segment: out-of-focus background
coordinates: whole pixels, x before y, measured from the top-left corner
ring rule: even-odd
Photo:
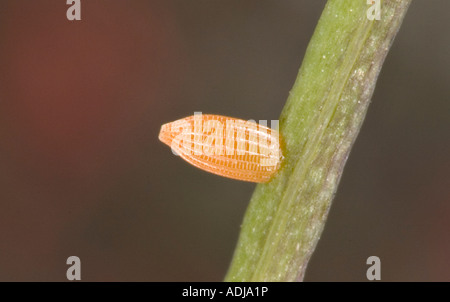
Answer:
[[[325,1],[309,0],[184,1],[112,0],[82,1],[82,21],[68,22],[66,1],[42,0],[1,0],[0,5],[0,281],[66,281],[66,259],[73,255],[81,258],[83,281],[221,281],[226,273],[238,236],[240,223],[255,185],[223,178],[198,170],[173,155],[170,149],[157,140],[160,125],[199,111],[258,120],[277,119],[288,95]],[[445,0],[413,2],[384,66],[364,125],[350,156],[324,232],[307,270],[306,281],[366,281],[366,259],[373,255],[381,258],[381,277],[383,281],[450,281],[450,72],[450,2]]]

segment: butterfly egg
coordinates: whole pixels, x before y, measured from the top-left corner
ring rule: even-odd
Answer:
[[[260,183],[269,181],[279,169],[282,156],[280,145],[279,132],[254,122],[217,115],[203,115],[199,114],[162,125],[159,137],[161,141],[171,147],[173,152],[196,167],[212,173],[226,177],[240,180]]]

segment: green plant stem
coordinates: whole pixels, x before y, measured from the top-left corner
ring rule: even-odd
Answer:
[[[243,222],[240,236],[230,268],[225,281],[298,281],[303,280],[305,270],[321,234],[347,158],[364,119],[382,65],[411,0],[384,0],[381,5],[381,20],[368,20],[366,13],[370,5],[361,0],[328,0],[307,50],[299,73],[280,118],[280,130],[283,141],[284,159],[280,171],[270,183],[257,185]]]

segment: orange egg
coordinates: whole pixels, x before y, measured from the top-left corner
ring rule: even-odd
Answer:
[[[160,140],[171,147],[174,153],[193,165],[208,172],[226,177],[240,180],[260,183],[269,181],[278,170],[282,158],[279,135],[278,131],[269,128],[251,121],[247,121],[239,119],[217,115],[208,115],[197,114],[163,125],[159,135]]]

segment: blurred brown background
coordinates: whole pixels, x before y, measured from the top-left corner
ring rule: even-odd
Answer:
[[[75,255],[81,258],[83,281],[221,281],[226,273],[238,235],[239,226],[255,185],[218,177],[196,169],[175,156],[157,138],[160,125],[200,111],[249,119],[278,119],[325,1],[307,0],[160,1],[82,0],[82,21],[69,22],[66,18],[66,1],[42,0],[1,0],[0,9],[0,281],[66,281],[67,257]],[[413,2],[384,66],[366,120],[349,159],[324,232],[307,272],[306,281],[366,281],[367,257],[374,255],[381,257],[381,277],[383,281],[450,281],[450,139],[450,76],[449,0]]]

